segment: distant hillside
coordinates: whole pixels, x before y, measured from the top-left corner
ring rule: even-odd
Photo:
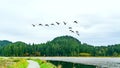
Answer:
[[[38,44],[27,44],[23,42],[19,42],[21,41],[13,43],[9,41],[5,40],[4,41],[0,41],[0,56],[120,56],[120,44],[111,45],[107,46],[95,46],[89,45],[85,43],[81,44],[81,42],[75,38],[71,36],[59,36],[61,37],[57,37],[53,39],[53,40],[46,43]],[[6,45],[8,46],[5,46]]]
[[[0,42],[0,46],[9,45],[7,44],[13,43],[7,40],[3,40],[1,41]]]
[[[71,42],[75,42],[79,44],[81,44],[81,42],[77,39],[71,36],[59,36],[61,37],[57,37],[52,40],[52,42],[66,42],[70,43]]]

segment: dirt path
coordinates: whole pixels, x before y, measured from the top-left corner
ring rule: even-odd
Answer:
[[[29,62],[28,68],[40,68],[39,64],[37,62],[30,60],[28,60],[28,64]]]

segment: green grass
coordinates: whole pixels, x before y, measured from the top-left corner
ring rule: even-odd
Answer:
[[[4,58],[0,58],[0,68],[8,68],[6,67],[12,64],[12,60],[10,59]]]
[[[28,64],[27,60],[25,59],[17,59],[13,61],[15,62],[17,62],[12,65],[8,66],[8,68],[27,68]]]
[[[41,64],[41,68],[58,68],[56,66],[52,64],[47,62],[48,63],[45,63]]]
[[[28,64],[27,60],[26,59],[14,58],[0,58],[0,68],[27,68]]]
[[[27,59],[23,58],[14,58],[10,57],[12,58],[0,58],[0,68],[27,68],[29,63],[28,64],[27,60],[33,60],[37,62],[40,66],[40,68],[58,68],[56,66],[51,63],[47,62],[48,61],[38,59],[30,58],[25,58]]]
[[[47,61],[43,61],[39,59],[31,59],[35,61],[40,65],[46,62]]]
[[[40,68],[58,68],[56,66],[44,60],[36,59],[32,59],[37,62],[38,62],[38,63],[40,66]]]

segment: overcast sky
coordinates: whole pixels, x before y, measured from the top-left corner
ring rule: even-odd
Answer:
[[[120,43],[120,1],[118,0],[0,0],[0,40],[9,40],[14,42],[18,41],[22,41],[28,43],[44,43],[53,39],[58,36],[69,35],[74,37],[78,39],[83,43],[87,43],[93,45],[103,45],[116,44]],[[36,24],[36,25],[40,23],[44,24],[48,24],[55,23],[56,21],[61,23],[59,26],[55,25],[56,26],[44,27],[36,26],[38,27],[32,27],[31,23],[32,24]],[[77,30],[80,32],[80,36],[76,36],[78,35],[72,33],[68,30],[68,26],[74,27],[73,28],[73,30]],[[73,23],[74,19],[78,21],[78,24]],[[67,25],[65,26],[63,25],[63,21],[67,22]]]

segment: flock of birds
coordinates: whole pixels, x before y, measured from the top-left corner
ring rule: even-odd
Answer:
[[[40,24],[42,23],[38,24],[39,27],[40,26],[44,26],[48,27],[51,26],[60,25],[62,23],[57,22],[56,23],[46,24]],[[79,34],[80,36],[79,31],[75,31],[74,32],[73,27],[69,26],[68,28],[71,33],[74,33],[78,35],[79,37]],[[63,21],[63,24],[65,25],[69,24]],[[73,23],[78,24],[78,22],[77,21],[73,21]],[[37,25],[33,24],[31,25],[34,27],[36,27]]]

